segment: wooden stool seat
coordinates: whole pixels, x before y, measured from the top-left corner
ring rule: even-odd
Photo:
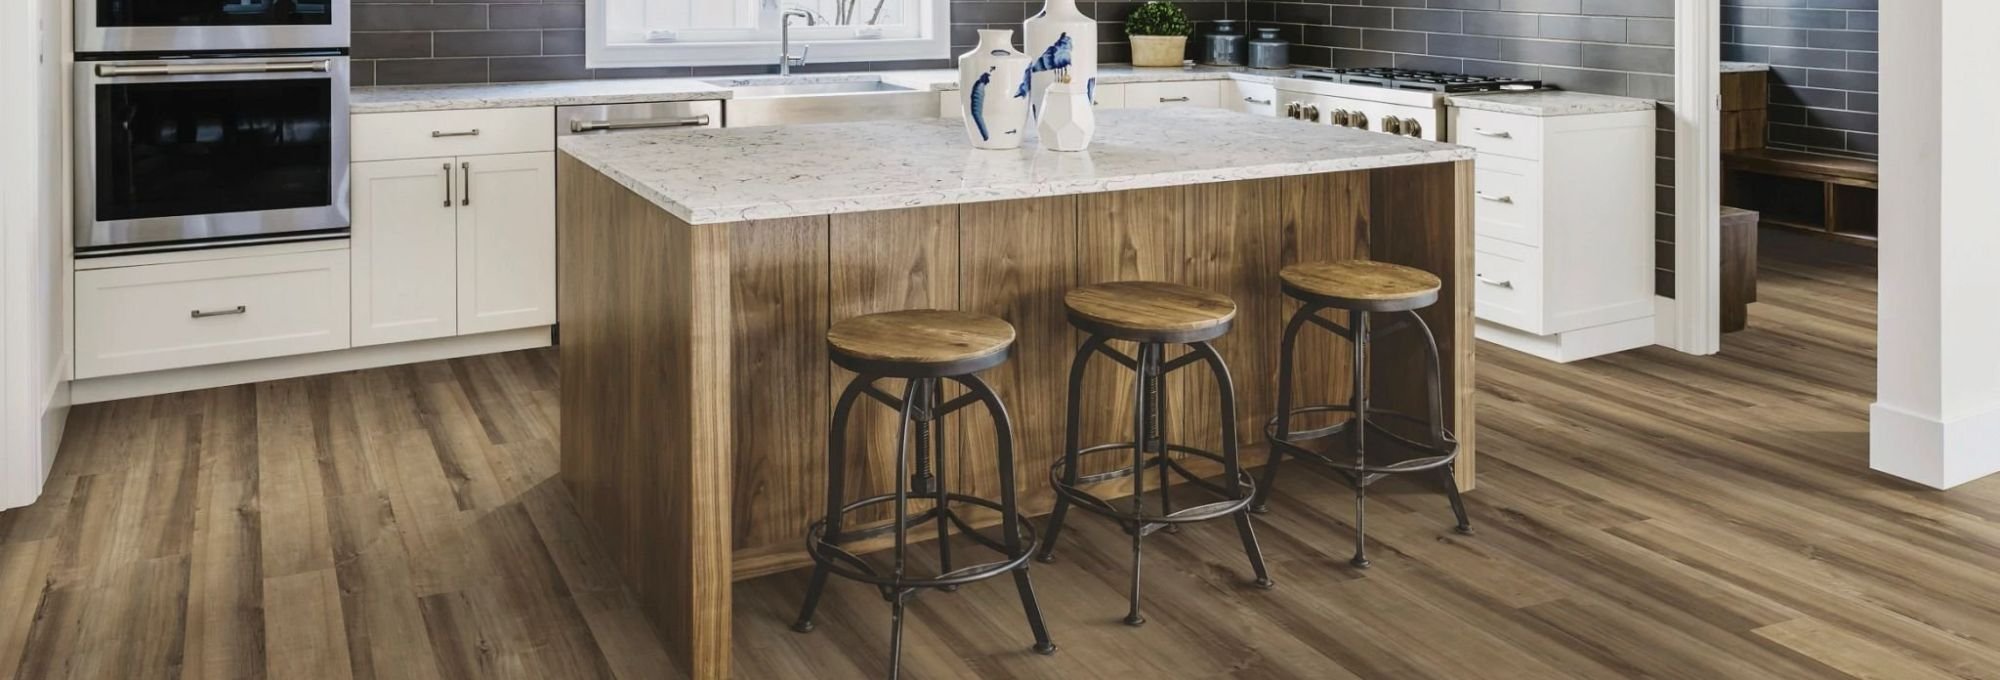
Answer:
[[[1367,260],[1346,260],[1335,262],[1318,262],[1294,264],[1283,268],[1280,273],[1283,289],[1288,295],[1308,301],[1324,303],[1341,309],[1388,312],[1420,309],[1437,302],[1442,283],[1437,276],[1418,268]]]
[[[849,318],[834,324],[825,335],[833,362],[857,373],[897,377],[940,377],[969,374],[1004,363],[1017,336],[1013,327],[1004,320],[992,316],[949,310],[904,310]]]
[[[1172,343],[1202,342],[1227,334],[1237,310],[1235,303],[1227,296],[1198,288],[1173,283],[1145,281],[1125,281],[1098,284],[1070,290],[1064,297],[1071,323],[1088,332],[1117,339],[1139,342]]]

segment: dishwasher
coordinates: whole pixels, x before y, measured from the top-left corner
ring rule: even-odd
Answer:
[[[627,130],[686,128],[720,128],[724,118],[720,100],[701,100],[696,101],[631,103],[557,107],[555,120],[558,136],[608,133]]]

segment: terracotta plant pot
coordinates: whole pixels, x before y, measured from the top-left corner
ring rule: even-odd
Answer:
[[[1183,64],[1186,51],[1187,36],[1130,36],[1132,56],[1132,65],[1140,67],[1177,67]]]

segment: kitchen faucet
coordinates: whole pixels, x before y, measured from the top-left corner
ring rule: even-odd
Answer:
[[[784,12],[781,17],[781,52],[779,62],[779,75],[784,76],[789,76],[793,66],[805,64],[810,51],[810,44],[805,45],[800,55],[794,56],[790,54],[790,33],[791,21],[795,16],[804,18],[808,26],[816,26],[816,20],[813,14],[799,9],[791,9]]]

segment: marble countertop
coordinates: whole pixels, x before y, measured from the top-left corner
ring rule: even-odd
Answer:
[[[606,104],[733,99],[733,88],[769,80],[773,76],[720,76],[705,78],[616,79],[458,85],[356,87],[350,92],[350,111],[357,114],[414,111]],[[1290,69],[1271,71],[1221,67],[1145,68],[1108,64],[1099,70],[1100,83],[1166,82],[1237,79],[1261,82],[1292,73]],[[866,72],[827,74],[799,74],[791,77],[792,82],[875,80],[914,89],[941,92],[958,90],[956,70],[926,70]]]
[[[1507,92],[1455,95],[1448,97],[1450,105],[1461,108],[1542,117],[1655,110],[1657,103],[1651,100],[1556,90],[1539,90],[1528,92]]]
[[[909,120],[750,128],[640,131],[559,139],[558,148],[693,225],[1102,192],[1469,160],[1473,149],[1423,140],[1211,109],[1111,109],[1099,113],[1097,136],[1089,152],[1048,152],[1031,143],[1011,152],[972,150],[959,120]]]
[[[1744,62],[1722,61],[1720,69],[1722,73],[1763,72],[1770,70],[1770,64]]]

